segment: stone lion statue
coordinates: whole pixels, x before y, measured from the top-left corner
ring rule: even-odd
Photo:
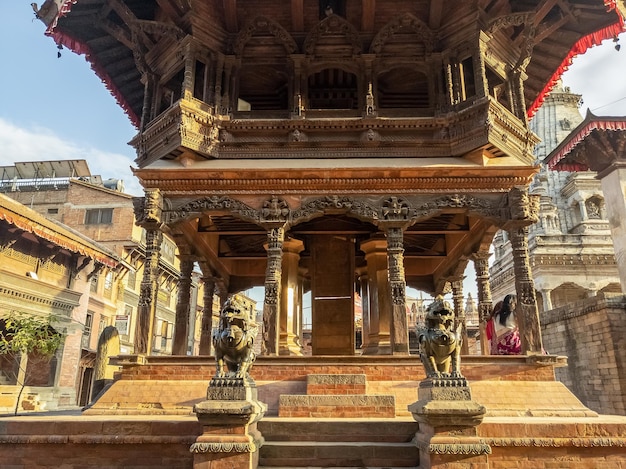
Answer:
[[[425,319],[426,327],[418,331],[418,338],[420,346],[420,358],[425,368],[427,378],[440,378],[445,377],[458,378],[462,377],[460,370],[460,354],[462,339],[462,324],[458,324],[453,332],[454,318],[454,312],[449,303],[439,295],[427,309],[427,314]]]
[[[216,360],[216,378],[230,377],[235,378],[247,378],[256,356],[253,348],[254,338],[257,330],[256,325],[250,318],[242,302],[234,296],[227,300],[220,314],[219,328],[213,333],[213,342]]]

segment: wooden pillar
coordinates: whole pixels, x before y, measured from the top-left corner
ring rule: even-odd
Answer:
[[[455,314],[457,324],[462,324],[462,340],[461,353],[466,355],[469,354],[469,348],[467,330],[465,310],[463,302],[464,298],[463,291],[463,276],[458,276],[450,280],[452,291]]]
[[[195,78],[195,51],[191,42],[187,42],[184,47],[185,51],[184,64],[184,76],[182,85],[181,96],[185,99],[192,99],[194,94]]]
[[[145,197],[133,199],[137,223],[146,230],[146,254],[143,277],[140,288],[140,295],[137,310],[137,321],[135,329],[134,347],[136,354],[150,354],[152,350],[153,332],[157,301],[159,270],[160,252],[163,236],[161,229],[162,197],[159,189],[145,189]]]
[[[215,83],[214,102],[216,113],[219,113],[220,111],[222,100],[222,87],[224,67],[224,56],[221,54],[218,55],[216,70],[215,71]]]
[[[279,351],[279,326],[281,291],[282,259],[284,236],[284,227],[270,228],[267,234],[268,242],[266,246],[267,254],[267,264],[265,280],[265,293],[263,314],[264,332],[264,352],[269,355],[278,355]]]
[[[511,241],[517,298],[517,304],[515,315],[520,331],[522,353],[529,354],[542,354],[543,350],[539,318],[534,283],[532,276],[528,252],[528,226],[538,220],[539,204],[539,196],[529,196],[527,187],[515,187],[509,191],[509,208],[511,216],[511,220],[506,228]]]
[[[515,316],[519,327],[522,346],[522,353],[531,354],[541,354],[543,350],[539,318],[535,290],[529,261],[528,250],[528,227],[524,226],[510,228],[509,233],[513,254],[513,258],[515,277],[515,284],[517,296],[517,306],[515,312]]]
[[[311,267],[310,271],[312,295],[312,355],[353,355],[355,350],[354,302],[355,256],[354,238],[350,236],[340,236],[319,234],[310,237],[308,246],[311,254]]]
[[[409,354],[408,324],[406,310],[405,290],[406,290],[405,274],[403,258],[404,251],[403,244],[403,229],[399,227],[391,227],[386,230],[389,285],[391,293],[392,306],[391,323],[391,342],[393,354]]]
[[[215,291],[215,281],[214,277],[205,275],[203,278],[204,286],[204,295],[203,300],[204,304],[202,316],[201,329],[201,334],[199,348],[199,355],[211,355],[212,337],[213,303]]]
[[[302,349],[299,339],[300,334],[299,327],[300,322],[299,317],[302,311],[301,304],[299,269],[300,252],[304,251],[304,243],[296,239],[290,239],[284,241],[283,245],[281,287],[279,329],[279,355],[302,355]]]
[[[365,350],[369,345],[370,323],[370,313],[369,282],[369,277],[366,269],[361,269],[359,275],[360,295],[361,297],[362,313],[361,342],[361,350]]]
[[[158,81],[154,75],[155,74],[147,73],[143,76],[144,82],[144,98],[142,107],[142,111],[140,127],[141,131],[145,130],[148,124],[152,119],[154,115],[153,108],[153,102],[157,84]]]
[[[363,355],[387,354],[391,353],[390,327],[391,321],[390,317],[391,303],[389,280],[387,269],[387,239],[374,238],[361,243],[360,248],[365,254],[368,280],[369,328],[367,346],[362,348]]]
[[[186,355],[188,347],[189,320],[192,280],[191,276],[194,264],[194,261],[187,257],[181,259],[180,266],[180,275],[179,279],[175,318],[174,334],[172,350],[172,355]]]
[[[488,251],[480,251],[472,255],[476,274],[478,301],[478,307],[480,330],[480,334],[481,350],[483,355],[488,355],[490,352],[490,347],[486,335],[486,322],[490,317],[492,310],[492,301],[489,277],[489,270],[488,261],[490,254]]]

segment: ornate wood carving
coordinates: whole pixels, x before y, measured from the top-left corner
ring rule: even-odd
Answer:
[[[337,35],[344,36],[346,40],[352,47],[352,54],[361,54],[361,43],[357,29],[350,23],[342,17],[336,15],[332,15],[320,21],[311,31],[304,42],[303,51],[309,55],[314,55],[317,44],[323,36],[330,35]]]
[[[213,276],[205,274],[202,279],[204,284],[204,290],[203,301],[204,305],[202,314],[201,329],[201,333],[199,347],[199,355],[211,355],[212,331],[213,301],[216,287],[216,283]]]
[[[163,199],[159,189],[145,189],[145,197],[137,197],[133,198],[133,205],[136,222],[138,225],[143,226],[147,224],[160,223],[162,214]]]
[[[187,355],[187,343],[189,324],[191,289],[192,281],[191,276],[194,265],[194,261],[191,258],[187,257],[180,260],[180,275],[178,285],[178,293],[176,306],[175,319],[174,337],[172,349],[172,354],[177,355]]]
[[[160,248],[163,237],[163,233],[157,225],[146,229],[146,254],[144,266],[144,273],[140,288],[140,295],[138,303],[137,316],[134,345],[136,354],[149,354],[151,350],[154,317],[156,310],[158,287],[158,268],[160,257]],[[146,191],[146,200],[150,199]],[[150,206],[153,202],[148,203]]]
[[[387,242],[388,273],[389,285],[391,291],[392,307],[392,332],[391,340],[393,353],[409,353],[408,342],[408,328],[406,310],[406,303],[405,294],[406,286],[404,264],[403,229],[400,227],[389,227],[386,232]]]
[[[274,36],[283,46],[287,54],[292,54],[297,53],[298,49],[296,42],[290,34],[277,22],[264,16],[258,16],[247,23],[245,27],[240,31],[233,43],[232,48],[233,53],[240,58],[246,45],[252,38],[257,31],[268,32]]]
[[[490,284],[489,269],[488,261],[490,254],[488,251],[480,251],[473,254],[472,257],[476,273],[479,317],[481,322],[487,321],[491,315],[492,309],[492,300]]]
[[[328,196],[311,200],[303,204],[300,208],[293,210],[292,215],[291,225],[295,225],[300,223],[305,222],[329,212],[334,213],[346,213],[356,217],[356,218],[374,223],[379,219],[379,209],[365,201],[344,196],[342,197],[334,195],[335,196]]]
[[[208,196],[191,201],[170,210],[167,210],[164,214],[166,223],[171,224],[190,218],[199,217],[202,213],[212,211],[227,211],[234,214],[243,219],[255,223],[259,223],[261,219],[259,211],[238,200],[225,196]]]
[[[267,263],[265,283],[265,292],[263,318],[263,352],[272,355],[278,355],[279,335],[278,321],[280,316],[280,295],[282,275],[282,257],[284,238],[284,227],[277,227],[269,230],[267,235],[268,239],[267,254]]]
[[[380,54],[386,42],[394,37],[397,32],[402,29],[409,29],[415,33],[419,41],[424,43],[427,56],[433,51],[435,43],[435,37],[433,33],[427,25],[415,16],[409,13],[398,16],[392,20],[380,30],[373,40],[370,47],[370,52],[376,54]]]
[[[513,260],[515,276],[515,284],[517,295],[517,305],[515,316],[518,323],[522,345],[522,353],[541,354],[543,349],[534,282],[532,276],[528,253],[528,227],[517,224],[508,230],[513,254]]]
[[[418,220],[431,217],[438,212],[444,210],[452,208],[461,208],[477,214],[483,217],[500,220],[504,220],[505,209],[500,202],[465,194],[451,194],[426,202],[415,208],[411,218]]]

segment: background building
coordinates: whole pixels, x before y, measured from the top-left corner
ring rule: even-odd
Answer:
[[[540,313],[601,293],[620,293],[619,274],[615,260],[613,244],[600,182],[593,171],[573,172],[553,171],[542,165],[530,188],[530,193],[540,196],[539,222],[530,226],[528,239],[530,258]],[[530,123],[530,127],[541,139],[535,150],[537,161],[541,162],[583,119],[579,110],[581,96],[564,89],[559,84],[545,101]],[[507,294],[516,292],[511,245],[506,231],[499,231],[493,241],[494,261],[490,268],[492,295],[495,303]]]
[[[17,163],[13,166],[0,167],[0,192],[47,218],[65,225],[66,229],[85,239],[93,240],[117,258],[116,269],[95,261],[93,272],[89,275],[88,290],[83,300],[86,304],[85,318],[81,321],[82,333],[78,404],[83,405],[89,403],[93,368],[99,335],[106,326],[113,325],[119,330],[122,354],[133,353],[137,305],[145,261],[145,230],[135,225],[135,220],[132,196],[123,193],[123,182],[115,179],[102,180],[100,176],[92,175],[85,160],[54,161]],[[164,236],[161,247],[162,256],[158,266],[158,294],[151,354],[172,354],[180,271],[180,262],[176,245],[170,237]],[[202,293],[199,289],[200,279],[197,273],[191,276],[191,296],[189,302],[189,310],[185,354],[194,352],[194,338],[198,333],[192,328],[200,326],[195,319],[203,306]]]
[[[19,411],[62,409],[76,405],[78,396],[89,391],[90,377],[87,353],[90,349],[89,339],[96,334],[107,314],[107,299],[91,291],[93,280],[99,272],[110,274],[114,284],[127,268],[121,258],[102,245],[65,226],[46,218],[0,193],[0,319],[11,313],[25,314],[49,322],[56,331],[64,336],[63,343],[50,362],[38,362],[35,357],[22,364],[26,388],[17,407]],[[18,379],[14,361],[4,356],[0,358],[0,412],[13,411],[22,379]]]

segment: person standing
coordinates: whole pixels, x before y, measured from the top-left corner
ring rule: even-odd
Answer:
[[[505,297],[499,310],[495,311],[487,326],[487,337],[490,342],[490,353],[493,355],[515,355],[521,353],[521,341],[519,331],[515,317],[516,299],[516,295],[510,294]]]

